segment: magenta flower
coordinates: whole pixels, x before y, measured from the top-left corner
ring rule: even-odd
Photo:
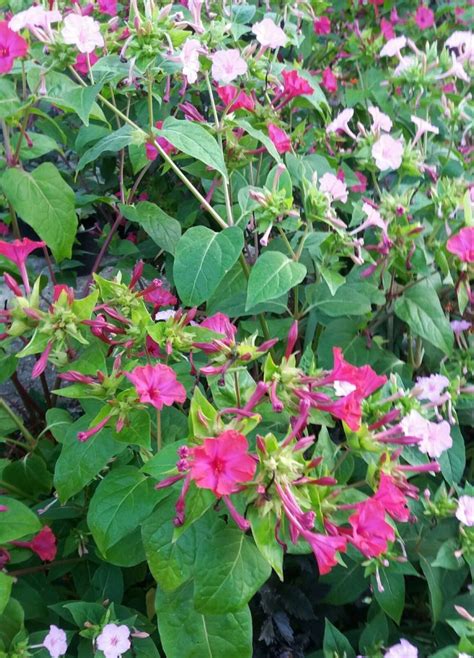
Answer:
[[[271,140],[280,154],[291,151],[291,140],[285,131],[280,128],[274,124],[268,124],[268,133]]]
[[[457,509],[455,513],[456,518],[464,525],[470,527],[474,526],[474,496],[464,495],[459,497]]]
[[[363,193],[366,191],[367,187],[367,178],[363,173],[359,171],[355,171],[355,174],[359,182],[359,183],[350,187],[350,191],[357,193]]]
[[[125,625],[117,625],[113,623],[105,625],[96,641],[96,647],[104,653],[105,658],[119,658],[130,649],[131,645],[130,639],[130,629]]]
[[[393,25],[390,21],[384,18],[383,17],[380,24],[381,28],[381,32],[385,39],[388,40],[395,38],[395,34],[394,30]]]
[[[337,92],[338,86],[337,79],[330,67],[326,67],[322,73],[322,85],[329,93],[333,93]]]
[[[168,366],[161,364],[140,366],[135,367],[133,371],[124,373],[127,378],[132,382],[142,403],[148,403],[160,410],[165,406],[171,406],[176,402],[183,403],[186,399],[186,391],[183,385],[177,380],[177,376],[173,369]]]
[[[245,436],[234,430],[226,430],[218,438],[205,438],[202,446],[198,446],[192,449],[191,478],[199,488],[211,489],[216,497],[226,496],[239,491],[240,485],[251,480],[254,476],[256,468],[256,462],[248,453],[248,444]]]
[[[401,140],[393,139],[389,134],[382,134],[372,147],[371,151],[378,169],[382,171],[391,170],[396,170],[401,166],[402,162],[404,148]]]
[[[20,240],[17,239],[11,242],[0,241],[0,254],[14,263],[18,268],[22,278],[27,294],[29,294],[31,290],[26,269],[26,261],[30,253],[35,250],[46,246],[44,242],[34,241],[27,238],[24,238]]]
[[[98,0],[98,9],[100,13],[112,16],[117,16],[117,0]]]
[[[253,25],[252,30],[253,34],[255,34],[257,40],[263,48],[269,48],[274,49],[285,46],[287,42],[287,38],[283,30],[270,18],[264,18],[263,20]]]
[[[469,263],[474,262],[474,227],[472,226],[462,228],[456,235],[449,238],[447,242],[447,250],[451,253],[457,255],[461,261]]]
[[[313,29],[315,34],[320,35],[328,35],[331,31],[331,24],[330,19],[326,16],[322,16],[315,19],[313,25]]]
[[[49,562],[53,561],[55,559],[57,551],[56,538],[52,530],[47,525],[29,542],[17,541],[11,543],[17,547],[26,548],[34,552],[41,560]]]
[[[434,26],[434,12],[429,8],[423,5],[420,5],[415,13],[414,18],[416,24],[420,30],[428,29]]]
[[[333,567],[337,565],[337,561],[336,556],[337,552],[345,552],[346,548],[346,538],[339,536],[331,536],[318,533],[309,533],[303,533],[304,539],[308,542],[312,549],[318,565],[319,573],[322,575],[329,573]]]
[[[86,54],[82,53],[77,53],[76,60],[73,66],[76,71],[84,75],[87,75],[89,71],[89,66]],[[89,54],[89,59],[91,67],[99,60],[99,57],[93,52]]]
[[[170,142],[163,137],[155,137],[155,139],[158,144],[163,150],[164,152],[168,154],[172,153],[175,148]],[[147,143],[145,146],[146,150],[146,155],[147,159],[151,161],[155,160],[158,155],[158,150],[154,144]],[[156,128],[161,129],[163,125],[163,121],[158,121],[154,124]]]
[[[283,94],[289,100],[301,95],[313,95],[314,90],[307,80],[299,75],[296,70],[288,71],[282,71],[282,75],[284,82],[284,87]]]
[[[49,631],[43,641],[42,645],[49,653],[51,658],[58,658],[65,655],[67,651],[67,637],[65,631],[54,625],[50,625]]]
[[[385,510],[382,504],[373,499],[369,499],[358,504],[356,513],[349,517],[349,522],[352,527],[352,534],[350,541],[366,558],[375,557],[387,551],[388,541],[394,541],[395,537],[395,532],[391,525],[386,522],[385,517]]]
[[[400,521],[405,522],[409,520],[410,516],[410,511],[407,505],[407,500],[405,496],[397,485],[393,477],[387,474],[382,472],[380,477],[380,481],[378,489],[373,499],[382,505],[386,513],[394,519]]]
[[[0,21],[0,73],[8,73],[12,69],[14,61],[16,58],[25,56],[28,50],[28,45],[26,41],[9,28],[7,21]]]
[[[237,327],[231,323],[229,317],[221,313],[216,313],[216,314],[205,319],[200,326],[207,328],[216,333],[221,334],[222,338],[217,338],[208,343],[195,343],[195,347],[196,347],[209,354],[220,351],[223,345],[227,347],[235,343],[235,336],[237,331]]]
[[[241,75],[244,75],[247,71],[247,64],[241,55],[239,49],[232,49],[228,50],[222,50],[218,51],[211,56],[212,64],[211,72],[212,76],[215,81],[224,85],[227,85]]]
[[[61,33],[65,43],[73,45],[82,53],[89,54],[93,52],[95,48],[104,46],[104,40],[100,30],[100,24],[89,16],[84,16],[74,13],[70,13],[65,18],[63,27]]]
[[[226,85],[224,86],[217,86],[216,91],[219,97],[228,109],[228,112],[235,112],[236,110],[243,109],[253,112],[255,108],[255,102],[251,96],[244,91],[231,85]]]

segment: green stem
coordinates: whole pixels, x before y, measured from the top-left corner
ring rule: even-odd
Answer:
[[[161,418],[161,411],[157,409],[156,416],[156,423],[157,445],[157,452],[160,452],[162,448],[162,439]]]
[[[32,450],[36,447],[36,440],[28,430],[23,423],[20,417],[15,413],[4,399],[0,397],[0,408],[8,415],[18,428],[18,429],[24,437],[27,442],[29,448]]]

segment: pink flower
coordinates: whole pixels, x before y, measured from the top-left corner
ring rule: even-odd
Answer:
[[[389,116],[380,111],[379,107],[373,106],[368,108],[368,112],[370,113],[373,122],[371,127],[371,131],[376,134],[380,133],[382,130],[386,132],[390,131],[392,127],[392,122]]]
[[[414,146],[425,133],[430,132],[434,134],[439,134],[439,130],[437,127],[422,119],[413,115],[412,114],[411,119],[417,128],[417,131],[413,141]]]
[[[26,237],[20,240],[17,239],[11,242],[0,241],[0,254],[14,263],[18,268],[20,273],[27,293],[31,291],[26,268],[26,261],[30,253],[35,250],[46,246],[44,242],[32,241]]]
[[[226,496],[239,491],[240,485],[251,480],[254,476],[256,468],[256,463],[252,457],[248,455],[248,444],[245,436],[234,430],[226,430],[218,438],[205,438],[202,446],[198,446],[192,449],[191,477],[198,487],[212,490],[216,497]]]
[[[231,323],[228,317],[224,314],[220,313],[216,313],[216,314],[205,319],[200,326],[207,328],[216,333],[221,334],[222,338],[217,338],[209,343],[195,343],[195,347],[197,347],[206,353],[210,354],[220,351],[222,345],[229,346],[235,342],[235,336],[237,331],[237,327]]]
[[[251,96],[244,91],[231,85],[224,86],[217,86],[216,91],[219,97],[226,106],[229,112],[234,112],[240,109],[245,109],[251,112],[253,112],[255,108],[255,102]]]
[[[469,263],[474,262],[474,227],[470,226],[462,229],[455,235],[449,238],[447,242],[447,250],[451,253],[457,255],[461,261]]]
[[[385,384],[387,380],[386,376],[382,375],[377,375],[373,369],[367,365],[360,367],[355,366],[345,361],[341,348],[333,347],[334,365],[332,371],[320,383],[324,385],[328,383],[341,382],[346,382],[355,386],[354,392],[361,401],[366,398],[373,392]]]
[[[382,505],[388,515],[397,521],[407,522],[410,516],[410,511],[407,505],[407,501],[405,496],[396,484],[396,482],[392,476],[382,472],[380,477],[380,481],[378,489],[373,499]]]
[[[458,520],[463,524],[470,527],[474,526],[474,496],[464,495],[459,497],[457,509],[455,515]]]
[[[363,555],[368,558],[375,557],[387,551],[388,541],[395,541],[395,532],[391,525],[386,522],[385,517],[385,510],[382,504],[373,499],[369,499],[357,505],[357,512],[349,517],[349,522],[352,527],[352,535],[349,539]]]
[[[346,108],[327,126],[326,131],[327,134],[334,133],[340,131],[345,133],[349,136],[355,139],[356,137],[353,132],[349,129],[348,122],[353,118],[354,110],[350,108]]]
[[[225,85],[229,84],[239,76],[244,75],[247,71],[247,64],[241,55],[239,49],[231,49],[229,50],[222,50],[218,51],[211,56],[212,64],[211,73],[214,80]]]
[[[323,70],[322,75],[322,85],[329,93],[333,93],[337,92],[338,86],[337,79],[329,66],[327,68]]]
[[[182,65],[182,72],[188,83],[192,84],[196,82],[198,73],[200,69],[199,55],[205,52],[204,48],[197,39],[188,38],[185,42],[179,56],[179,59]]]
[[[100,32],[100,24],[89,16],[83,16],[75,13],[71,13],[66,16],[64,20],[64,24],[61,33],[65,43],[74,45],[82,53],[89,54],[93,52],[95,48],[104,46],[104,39]]]
[[[143,291],[143,299],[146,301],[155,305],[155,310],[161,306],[175,305],[177,302],[177,298],[168,290],[163,285],[163,281],[159,279],[154,279],[149,287]],[[165,140],[163,138],[158,138]]]
[[[274,49],[285,46],[287,42],[287,38],[283,30],[275,24],[273,20],[269,18],[266,18],[261,21],[253,25],[252,30],[253,34],[255,34],[257,41],[265,48],[269,48]]]
[[[11,30],[18,32],[26,27],[37,39],[45,43],[51,43],[54,39],[54,35],[50,25],[62,20],[61,13],[57,10],[48,11],[39,5],[35,5],[13,16],[8,25]]]
[[[405,36],[401,36],[390,39],[383,47],[380,53],[380,57],[391,57],[396,56],[400,58],[401,54],[400,51],[407,45],[407,40]]]
[[[447,386],[449,386],[449,380],[447,377],[437,374],[433,374],[428,377],[419,377],[416,382],[417,398],[421,400],[428,400],[436,405],[443,403],[442,394]]]
[[[186,393],[185,389],[181,383],[177,381],[176,373],[168,366],[162,364],[138,366],[131,371],[124,374],[132,383],[135,387],[140,400],[139,402],[152,404],[156,409],[160,410],[165,406],[171,406],[176,402],[183,403],[186,399]]]
[[[291,99],[301,95],[313,95],[314,90],[307,80],[299,75],[296,70],[288,71],[282,71],[282,76],[284,80],[284,89],[283,93],[288,99]]]
[[[388,237],[388,223],[383,220],[379,212],[369,204],[365,202],[362,207],[362,209],[367,216],[366,220],[354,230],[350,231],[350,235],[355,234],[369,227],[373,227],[374,226],[379,228],[383,231],[384,235]]]
[[[381,23],[381,32],[385,39],[388,40],[395,38],[395,34],[392,23],[388,20],[384,18],[382,18]]]
[[[454,320],[450,322],[451,327],[453,331],[456,335],[460,335],[463,332],[470,329],[472,325],[471,324],[470,322],[463,320]]]
[[[130,649],[131,645],[130,639],[130,629],[125,625],[116,626],[116,624],[112,623],[106,625],[96,640],[96,647],[104,653],[105,658],[119,658]]]
[[[319,573],[322,575],[329,573],[333,567],[337,565],[336,553],[346,551],[346,541],[345,537],[324,535],[319,533],[306,532],[302,534],[304,538],[310,545],[318,565]]]
[[[356,171],[355,174],[359,181],[359,183],[350,187],[350,190],[355,193],[363,193],[366,191],[367,187],[367,177],[359,171]]]
[[[401,639],[400,643],[394,645],[384,654],[384,658],[418,658],[418,652],[417,648],[412,645],[405,639]]]
[[[417,10],[414,17],[415,22],[419,29],[423,30],[428,29],[434,26],[434,12],[430,9],[424,5],[420,5]]]
[[[28,45],[26,41],[9,28],[7,21],[0,21],[0,73],[7,73],[12,69],[14,61],[16,58],[25,56],[28,50]]]
[[[83,75],[87,75],[89,71],[89,65],[86,53],[77,53],[75,64],[73,65],[75,70]],[[93,52],[89,54],[90,67],[92,67],[100,58]]]
[[[105,14],[112,16],[117,16],[117,0],[98,0],[98,8],[100,13]]]
[[[280,154],[291,151],[291,140],[289,136],[284,131],[274,124],[269,124],[268,129],[268,133],[270,138],[275,146],[277,150]]]
[[[401,166],[404,148],[401,140],[396,140],[387,134],[382,134],[379,138],[373,145],[371,151],[379,170],[384,171],[392,169],[392,170],[396,170]]]
[[[327,193],[330,197],[331,201],[340,201],[344,204],[348,198],[348,192],[346,184],[340,180],[335,175],[328,172],[324,174],[321,178],[319,187],[322,192]]]
[[[436,458],[440,457],[442,453],[452,447],[452,439],[450,433],[450,426],[448,422],[443,420],[439,423],[429,422],[429,425],[418,446],[420,451],[427,454],[432,458]]]
[[[315,19],[313,25],[313,29],[316,35],[328,35],[331,31],[331,24],[330,20],[327,16],[323,16]]]
[[[67,650],[67,637],[65,631],[54,625],[50,625],[49,631],[41,645],[49,652],[51,658],[58,658],[66,654]]]
[[[56,542],[56,538],[51,529],[46,525],[32,540],[27,542],[19,541],[12,542],[15,546],[29,549],[39,556],[41,560],[50,562],[55,559],[57,551]]]

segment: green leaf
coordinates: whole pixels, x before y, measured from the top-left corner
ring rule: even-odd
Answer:
[[[14,579],[6,574],[7,573],[0,572],[0,616],[4,611],[10,598],[11,591]]]
[[[162,502],[154,512],[145,522],[142,527],[142,537],[147,560],[152,574],[159,586],[166,591],[173,591],[190,579],[192,575],[197,547],[196,526],[192,526],[175,541],[173,541],[175,508],[176,498],[172,496]]]
[[[227,228],[218,233],[202,226],[191,227],[182,237],[177,244],[173,271],[175,284],[180,298],[183,303],[190,306],[197,306],[208,299],[217,288],[221,280],[232,267],[240,255],[244,243],[243,234],[240,228],[234,227]]]
[[[150,515],[157,502],[169,492],[157,492],[151,479],[147,478],[134,467],[130,466],[124,466],[113,470],[104,478],[97,488],[90,502],[87,519],[90,530],[101,553],[106,556],[108,550],[136,528]]]
[[[258,259],[252,268],[249,279],[246,306],[246,311],[260,303],[279,297],[300,283],[304,278],[306,274],[306,267],[287,258],[284,254],[274,251],[265,251]]]
[[[434,287],[427,279],[407,289],[395,303],[395,314],[409,326],[415,335],[425,339],[446,354],[450,354],[453,346],[453,332],[443,310]]]
[[[57,261],[71,257],[72,247],[76,234],[77,222],[74,192],[64,181],[56,167],[50,163],[43,163],[31,172],[13,168],[7,170],[0,179],[0,183],[7,198],[19,216],[34,229],[41,239],[45,241]]]
[[[384,591],[380,591],[376,580],[374,576],[371,577],[371,585],[376,600],[385,613],[398,624],[400,621],[404,606],[405,600],[405,583],[404,576],[400,574],[394,573],[388,569],[380,569],[380,580]]]
[[[51,491],[52,483],[52,475],[47,469],[45,461],[37,454],[29,453],[24,457],[12,462],[5,467],[1,475],[0,481],[12,484],[18,490],[29,496],[36,498],[38,494],[47,494]]]
[[[0,616],[0,650],[5,649],[9,649],[15,639],[24,629],[24,612],[22,607],[18,601],[11,597],[5,608],[4,612]]]
[[[361,634],[359,641],[359,647],[361,651],[365,653],[374,648],[388,643],[389,633],[389,628],[387,619],[384,613],[380,610],[366,625]]]
[[[1,76],[0,81],[0,118],[4,119],[16,113],[21,107],[21,102],[16,93],[15,85],[9,80]]]
[[[62,99],[70,106],[74,108],[82,122],[87,126],[89,125],[89,117],[101,87],[100,85],[95,85],[86,87],[78,86],[70,89],[65,92]]]
[[[360,564],[345,557],[345,561],[348,567],[337,566],[331,570],[331,572],[320,578],[321,583],[331,586],[329,591],[324,598],[324,602],[334,605],[344,605],[354,602],[368,587],[367,581],[364,576],[364,571]]]
[[[159,247],[165,251],[174,255],[177,244],[181,236],[181,226],[179,222],[170,216],[155,204],[146,201],[138,203],[136,206],[127,206],[119,203],[120,210],[127,220],[138,223]]]
[[[164,122],[162,129],[159,131],[159,135],[167,140],[180,151],[204,163],[219,172],[227,181],[228,177],[226,166],[221,148],[214,137],[200,124],[185,120],[178,120],[173,117],[168,117]]]
[[[88,428],[90,421],[90,417],[83,417],[64,430],[60,427],[59,431],[63,436],[61,453],[56,464],[54,478],[54,484],[61,502],[64,503],[74,495],[80,492],[106,465],[110,459],[125,450],[126,445],[113,439],[111,428],[105,428],[84,442],[80,442],[77,438],[77,433]]]
[[[443,606],[443,594],[441,586],[441,581],[442,569],[432,566],[429,561],[425,556],[420,554],[420,565],[427,582],[428,586],[431,610],[433,625],[436,624],[440,617]]]
[[[191,582],[170,593],[157,590],[156,605],[159,635],[167,658],[252,658],[252,625],[250,612],[247,606],[235,613],[211,615],[202,615],[193,608],[193,584]]]
[[[453,486],[459,483],[463,475],[466,464],[466,451],[464,439],[458,426],[451,426],[451,435],[453,442],[452,447],[442,453],[438,460],[443,476],[449,485]]]
[[[104,154],[116,153],[130,144],[131,144],[134,139],[134,130],[128,125],[124,125],[119,129],[109,134],[98,141],[82,155],[77,165],[76,170],[78,172],[84,168],[88,164],[94,161]]]
[[[8,509],[0,514],[0,545],[11,541],[20,539],[28,535],[36,534],[42,528],[41,524],[37,515],[21,502],[5,496],[0,496],[0,506],[4,506]]]
[[[355,652],[347,638],[327,619],[325,621],[325,627],[323,643],[324,658],[355,658]]]
[[[322,283],[313,284],[306,287],[306,298],[310,308],[317,308],[325,314],[330,317],[352,316],[365,315],[371,312],[371,304],[367,296],[360,292],[358,284],[350,284],[348,283],[338,286],[333,295],[327,283]]]
[[[236,611],[243,607],[271,575],[271,567],[261,554],[251,539],[244,534],[241,530],[225,526],[199,543],[196,556],[195,573],[194,603],[196,610],[208,614],[215,614]]]
[[[283,550],[280,544],[275,540],[275,519],[272,513],[261,516],[256,508],[251,506],[248,511],[248,517],[251,523],[251,527],[253,536],[258,549],[262,555],[275,571],[281,580],[283,580]]]
[[[270,138],[263,131],[253,128],[251,124],[244,119],[236,119],[235,124],[242,128],[252,137],[260,142],[264,145],[271,156],[279,163],[281,162],[281,158],[275,146]]]
[[[50,136],[39,133],[28,131],[27,134],[30,144],[26,144],[26,140],[22,140],[19,153],[20,161],[36,159],[54,150],[58,150],[57,142]],[[19,139],[19,133],[11,139],[13,149],[16,149]]]

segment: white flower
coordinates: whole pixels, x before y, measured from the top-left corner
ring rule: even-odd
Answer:
[[[274,49],[285,46],[287,42],[287,38],[283,30],[275,24],[273,20],[269,18],[266,18],[252,26],[252,31],[255,35],[258,42],[264,47]]]
[[[14,15],[8,24],[9,28],[16,33],[25,28],[34,32],[37,36],[43,33],[37,31],[38,29],[47,33],[50,33],[51,24],[60,21],[62,18],[61,13],[57,10],[48,11],[38,4],[37,6],[32,6],[26,10]]]
[[[214,80],[225,85],[227,85],[240,75],[244,75],[247,71],[247,64],[240,54],[240,51],[236,49],[231,49],[229,50],[222,50],[218,51],[211,56],[212,62],[212,66],[211,73]]]
[[[386,132],[390,131],[392,127],[392,122],[389,116],[380,111],[379,107],[369,107],[368,112],[372,115],[373,123],[371,129],[373,133],[378,133],[382,130]]]
[[[334,174],[328,172],[323,175],[320,181],[320,190],[328,194],[332,201],[340,201],[344,203],[348,200],[348,192],[346,184],[338,179]]]
[[[418,445],[418,449],[432,458],[436,458],[440,457],[442,453],[452,447],[452,438],[450,434],[450,426],[448,422],[444,421],[437,423],[427,421],[428,425],[427,431]]]
[[[415,116],[416,115],[411,115],[411,120],[416,125],[417,131],[413,141],[414,146],[425,133],[430,132],[436,135],[439,134],[439,129],[435,126],[425,120]]]
[[[380,52],[380,57],[391,57],[396,56],[400,57],[400,53],[401,49],[405,47],[407,43],[407,40],[405,36],[400,36],[388,40]]]
[[[445,46],[451,49],[455,49],[458,51],[457,58],[461,61],[468,61],[472,64],[474,61],[474,36],[472,32],[464,31],[456,31],[445,41]]]
[[[58,658],[66,654],[67,648],[67,637],[65,631],[52,624],[49,631],[44,640],[42,645],[49,653],[52,658]]]
[[[101,633],[96,640],[96,647],[103,652],[106,658],[120,658],[125,652],[129,650],[131,646],[130,638],[130,629],[125,625],[107,624],[103,629]]]
[[[396,170],[401,166],[404,148],[401,140],[393,139],[389,134],[382,134],[372,147],[372,155],[374,158],[377,166],[382,172],[390,169]]]
[[[180,54],[179,59],[183,67],[182,70],[183,74],[186,78],[188,83],[192,84],[196,82],[198,73],[200,69],[199,54],[205,52],[200,42],[196,39],[188,38],[184,44]]]
[[[96,47],[104,47],[104,40],[100,32],[100,24],[89,16],[84,16],[73,13],[67,16],[64,20],[64,26],[61,32],[65,43],[75,45],[80,52],[88,54],[92,53]]]
[[[459,498],[458,502],[458,506],[455,515],[458,520],[465,525],[470,527],[474,526],[474,496],[464,495]]]
[[[164,311],[159,311],[155,314],[155,318],[153,318],[157,321],[166,321],[171,318],[175,316],[176,312],[175,310],[162,310]]]
[[[356,138],[354,134],[349,127],[348,122],[353,118],[354,110],[350,108],[346,108],[336,116],[334,120],[327,126],[326,131],[327,134],[334,133],[338,131],[346,132],[346,134],[354,139]]]
[[[384,654],[384,658],[418,658],[418,651],[416,647],[415,647],[405,639],[401,639],[400,643],[394,645]]]
[[[419,392],[416,397],[421,400],[428,400],[436,405],[442,403],[441,395],[449,384],[449,379],[446,377],[438,374],[434,374],[428,377],[417,377],[416,388]]]

